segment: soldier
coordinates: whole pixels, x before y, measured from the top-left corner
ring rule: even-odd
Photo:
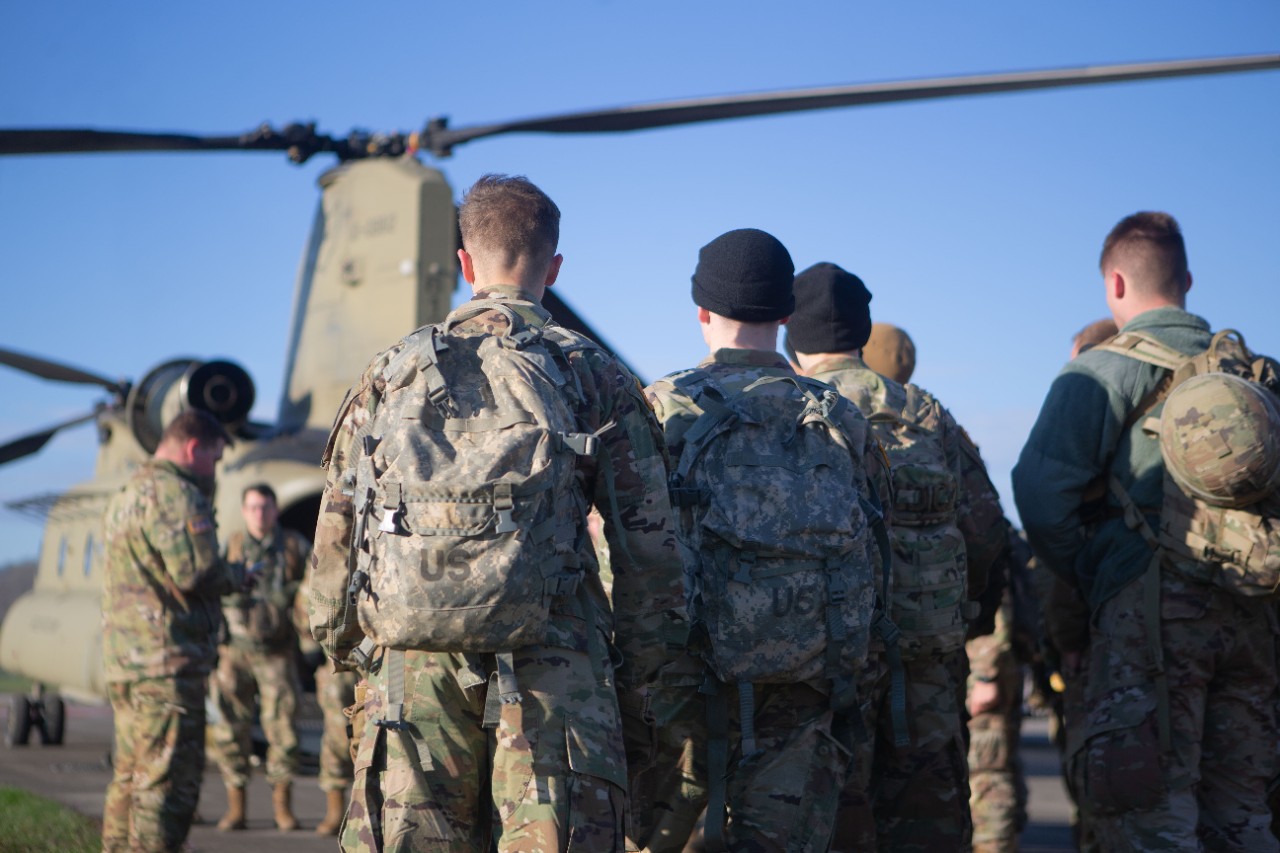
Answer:
[[[796,276],[796,312],[788,326],[788,340],[805,375],[832,384],[870,420],[874,436],[886,447],[894,484],[892,537],[895,551],[891,621],[903,633],[899,642],[906,683],[906,719],[892,708],[892,649],[877,656],[881,670],[864,714],[871,737],[858,750],[858,772],[843,798],[835,850],[962,850],[970,836],[963,707],[967,665],[963,648],[967,620],[977,616],[976,599],[986,586],[988,571],[1005,542],[1005,524],[998,500],[976,448],[937,399],[913,385],[903,385],[874,373],[860,357],[870,333],[869,293],[860,279],[834,264],[820,262]]]
[[[848,774],[857,701],[852,686],[865,660],[875,586],[881,564],[862,515],[876,486],[887,494],[887,482],[865,419],[827,386],[795,376],[776,349],[778,328],[793,311],[793,265],[785,246],[764,231],[743,228],[722,235],[701,249],[692,285],[698,321],[711,354],[694,369],[672,374],[646,389],[673,456],[673,508],[680,512],[698,654],[678,654],[648,693],[656,746],[648,763],[631,768],[635,843],[650,851],[680,851],[706,805],[706,849],[824,851],[830,845],[839,793]],[[771,683],[724,683],[725,658],[785,657],[794,638],[775,626],[792,615],[809,618],[802,638],[826,638],[826,656],[840,664],[771,678]],[[830,541],[842,557],[799,561],[828,567],[830,590],[790,584],[806,566],[789,564],[784,539],[795,554],[808,553],[788,532],[797,528],[816,541],[831,521],[833,530],[850,529]],[[729,448],[713,458],[709,436],[747,431],[745,422],[756,424],[757,453]],[[830,450],[843,467],[792,463],[781,454],[806,452]],[[734,634],[754,637],[756,630],[770,639],[726,655]],[[837,638],[836,628],[853,608],[858,613],[859,625]],[[723,590],[715,579],[718,565],[739,567]],[[789,439],[768,445],[761,436],[775,429]],[[845,658],[840,639],[856,644],[859,653]],[[758,587],[772,605],[750,598]],[[726,709],[732,697],[739,712],[730,717]],[[837,584],[848,591],[844,599],[833,593]],[[807,393],[813,407],[801,408]]]
[[[686,633],[681,569],[672,537],[662,437],[635,378],[613,357],[589,340],[555,324],[539,302],[559,274],[559,209],[525,178],[488,175],[468,190],[460,209],[461,271],[476,295],[438,327],[426,327],[375,358],[340,413],[326,458],[329,474],[317,530],[311,597],[312,634],[334,661],[345,665],[354,650],[370,667],[352,798],[340,841],[344,849],[488,851],[623,850],[627,816],[626,765],[619,701],[642,708],[644,688],[666,661],[668,642],[682,644]],[[481,618],[475,633],[533,638],[492,652],[424,648],[392,637],[453,628],[448,613],[387,619],[386,611],[406,602],[383,592],[385,583],[426,584],[435,602],[446,588],[461,595],[499,565],[497,550],[467,558],[470,539],[449,539],[449,554],[438,543],[465,526],[485,548],[543,543],[555,550],[530,601],[510,604],[529,608],[538,621]],[[527,406],[570,417],[577,426],[531,448],[533,454],[554,454],[551,470],[568,458],[570,483],[553,494],[554,520],[512,540],[504,534],[527,524],[525,487],[502,487],[522,477],[516,453],[499,458],[490,451],[514,434],[473,412],[528,392]],[[472,449],[433,456],[433,465],[456,473],[390,485],[385,467],[406,461],[386,448],[413,443],[420,455],[472,441]],[[612,610],[602,588],[586,522],[587,505],[600,508],[613,567]],[[471,503],[456,503],[464,467],[492,465],[497,481]],[[384,428],[381,416],[409,399],[401,393],[420,394],[414,411]],[[428,527],[438,534],[419,549],[392,551]],[[487,416],[515,426],[531,416],[511,410]],[[350,549],[355,544],[380,554],[376,564]],[[435,503],[409,503],[405,498],[430,493]],[[354,484],[371,482],[372,505]],[[527,380],[505,382],[518,363]],[[507,365],[481,375],[477,363]]]
[[[319,645],[311,637],[307,603],[310,597],[310,566],[295,599],[294,622],[298,634],[304,663],[314,671],[317,702],[322,712],[323,728],[320,746],[318,784],[326,796],[326,812],[314,831],[318,835],[336,835],[340,829],[346,806],[346,793],[353,781],[352,724],[346,713],[355,703],[355,688],[358,676],[354,671],[338,671],[324,655]]]
[[[1084,352],[1065,366],[1052,385],[1013,474],[1015,497],[1032,547],[1049,568],[1080,593],[1088,606],[1088,622],[1075,630],[1088,638],[1085,716],[1073,744],[1084,799],[1102,850],[1199,849],[1275,851],[1264,787],[1275,771],[1275,612],[1270,600],[1240,596],[1212,582],[1212,564],[1169,557],[1148,543],[1147,533],[1160,528],[1166,471],[1159,441],[1143,431],[1145,414],[1170,372],[1102,344]],[[1122,337],[1147,338],[1186,356],[1206,351],[1212,336],[1207,321],[1184,310],[1191,281],[1183,238],[1176,221],[1166,213],[1141,212],[1125,218],[1106,236],[1100,260],[1107,304]]]
[[[219,597],[243,581],[243,575],[219,559],[212,505],[215,469],[229,438],[212,414],[192,409],[179,414],[166,427],[152,459],[137,469],[121,492],[111,499],[105,517],[106,573],[103,597],[104,671],[116,729],[112,777],[104,804],[103,847],[105,851],[178,851],[185,842],[196,808],[204,765],[205,704],[207,679],[216,659],[217,632],[220,624]]]
[[[1037,652],[1039,630],[1035,616],[1036,602],[1031,586],[1030,551],[1024,540],[1011,527],[1008,534],[1009,544],[998,559],[1005,564],[1001,573],[1009,579],[994,618],[993,632],[968,639],[965,647],[970,666],[967,700],[969,744],[968,761],[974,853],[1016,853],[1020,834],[1027,822],[1027,790],[1020,748],[1025,664],[1031,663]]]
[[[907,384],[913,374],[916,363],[916,352],[914,342],[906,331],[894,325],[880,322],[873,322],[868,340],[862,351],[862,357],[865,364],[877,373],[903,385]]]
[[[227,789],[228,809],[216,826],[221,831],[246,829],[246,791],[251,751],[251,729],[255,710],[267,742],[266,777],[273,790],[274,821],[282,832],[298,827],[291,808],[291,786],[298,759],[298,739],[295,722],[300,686],[296,660],[297,638],[292,619],[294,604],[310,552],[310,544],[302,534],[280,527],[278,502],[273,488],[262,482],[243,489],[241,509],[247,532],[237,531],[227,540],[225,560],[251,568],[257,579],[254,590],[225,597],[222,604],[227,631],[209,687],[220,717],[212,727],[213,752]]]
[[[1052,572],[1040,571],[1039,575],[1048,575],[1041,584],[1045,587],[1043,614],[1046,646],[1057,662],[1063,688],[1062,697],[1063,737],[1057,738],[1062,753],[1064,782],[1075,807],[1072,826],[1076,843],[1081,853],[1096,853],[1100,848],[1089,819],[1089,803],[1083,794],[1082,763],[1067,760],[1079,752],[1086,729],[1085,681],[1088,668],[1088,606],[1079,589]],[[1094,321],[1081,329],[1072,338],[1070,360],[1113,337],[1119,332],[1115,321],[1108,317]]]

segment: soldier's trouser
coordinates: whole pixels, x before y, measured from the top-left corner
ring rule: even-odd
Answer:
[[[839,793],[850,772],[852,754],[833,734],[833,717],[828,696],[805,684],[757,685],[754,724],[758,752],[744,760],[741,747],[737,688],[720,685],[729,719],[729,761],[725,792],[728,818],[723,838],[730,851],[826,851],[831,841]],[[699,693],[697,685],[655,687],[650,703],[657,745],[652,763],[632,773],[632,803],[638,829],[634,841],[650,850],[681,851],[709,797],[707,703],[717,701]],[[708,812],[708,826],[721,817]]]
[[[1075,756],[1102,850],[1190,850],[1277,851],[1280,846],[1270,832],[1265,788],[1274,771],[1277,730],[1275,715],[1276,668],[1274,603],[1243,599],[1212,585],[1190,581],[1164,570],[1159,576],[1160,641],[1168,683],[1171,750],[1161,750],[1158,695],[1153,679],[1153,655],[1147,637],[1148,615],[1143,586],[1156,576],[1148,572],[1104,604],[1094,616],[1091,639],[1086,740]]]
[[[1065,733],[1062,764],[1064,783],[1075,806],[1074,824],[1073,829],[1079,853],[1101,853],[1090,815],[1090,804],[1083,794],[1083,780],[1079,775],[1084,766],[1082,762],[1071,761],[1070,757],[1077,753],[1079,745],[1085,741],[1085,729],[1087,717],[1086,688],[1088,664],[1088,653],[1082,656],[1081,673],[1061,673],[1064,681],[1063,706],[1063,718]]]
[[[649,685],[644,702],[633,696],[624,697],[622,710],[626,737],[631,813],[631,839],[639,849],[657,853],[680,853],[687,844],[707,803],[707,713],[704,698],[698,691],[706,665],[688,655],[681,655],[664,669],[657,684]]]
[[[300,683],[296,663],[291,653],[255,653],[223,645],[219,650],[218,666],[210,678],[210,691],[222,719],[212,726],[213,756],[228,787],[243,787],[248,784],[252,726],[256,697],[259,723],[268,744],[265,772],[268,782],[274,785],[291,781],[296,770],[299,750],[295,721]]]
[[[317,700],[323,715],[323,730],[319,760],[319,787],[323,790],[344,790],[350,785],[353,778],[353,764],[348,735],[348,720],[343,710],[354,702],[354,690],[358,675],[353,672],[334,672],[331,662],[326,661],[316,671]]]
[[[547,646],[532,646],[515,651],[514,670],[522,702],[493,706],[500,715],[496,728],[484,728],[487,695],[499,689],[476,673],[460,655],[405,651],[403,728],[379,726],[387,717],[391,655],[383,655],[380,668],[370,675],[365,727],[357,756],[352,797],[340,839],[343,850],[490,852],[491,841],[500,853],[534,851],[623,851],[627,815],[625,759],[618,706],[607,659],[593,662],[588,653]],[[493,656],[475,656],[487,672],[493,671]]]
[[[906,714],[911,744],[897,747],[891,712],[891,678],[883,661],[863,713],[869,739],[856,747],[855,771],[842,792],[833,851],[960,851],[967,847],[971,831],[965,729],[960,712],[968,661],[962,648],[945,656],[905,660]]]
[[[106,793],[103,822],[103,849],[109,853],[120,851],[178,851],[186,839],[195,812],[205,763],[204,741],[206,681],[202,677],[158,679],[108,683],[108,694],[114,717],[113,777]]]
[[[1004,661],[997,675],[1000,699],[997,707],[972,717],[968,724],[970,734],[968,760],[973,849],[987,853],[1014,853],[1017,849],[1018,837],[1026,822],[1026,804],[1027,792],[1019,748],[1022,713],[1022,669],[1010,655]]]

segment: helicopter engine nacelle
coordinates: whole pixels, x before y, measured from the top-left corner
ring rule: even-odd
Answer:
[[[165,425],[182,411],[194,407],[210,412],[223,424],[233,429],[245,421],[254,403],[255,387],[248,373],[236,363],[223,360],[203,362],[193,359],[176,359],[156,367],[131,389],[126,404],[126,418],[130,429],[140,445],[149,453],[155,452]]]

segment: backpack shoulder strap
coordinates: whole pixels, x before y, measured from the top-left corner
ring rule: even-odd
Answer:
[[[1093,351],[1108,351],[1144,362],[1174,372],[1190,358],[1148,334],[1132,331],[1121,333],[1108,340],[1093,347]]]

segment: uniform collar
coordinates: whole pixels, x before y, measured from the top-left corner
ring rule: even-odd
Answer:
[[[1160,327],[1182,327],[1205,331],[1210,331],[1210,324],[1204,319],[1175,306],[1162,306],[1142,313],[1133,318],[1120,331],[1139,331],[1145,329]]]
[[[749,349],[727,348],[721,348],[716,350],[704,359],[699,366],[704,367],[713,364],[745,365],[759,367],[768,367],[781,368],[791,373],[791,368],[786,359],[776,352]]]
[[[819,374],[833,371],[850,369],[871,370],[859,355],[849,353],[838,353],[822,359],[806,371],[806,375],[815,376]]]

